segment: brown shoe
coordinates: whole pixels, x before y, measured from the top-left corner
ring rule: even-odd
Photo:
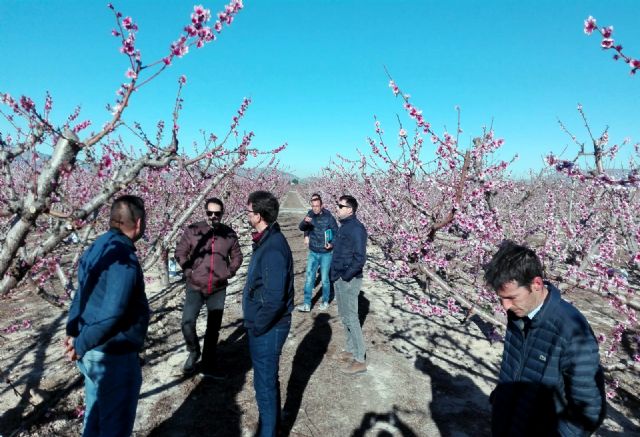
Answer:
[[[338,361],[346,363],[351,363],[354,359],[354,358],[353,354],[347,351],[342,351],[334,357]]]
[[[357,374],[364,373],[368,370],[367,369],[366,363],[353,360],[348,366],[342,369],[341,370],[342,373],[349,375],[353,375]]]

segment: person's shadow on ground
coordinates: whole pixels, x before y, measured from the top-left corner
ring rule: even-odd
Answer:
[[[350,437],[362,437],[375,435],[379,437],[390,437],[394,436],[411,437],[417,437],[417,434],[405,423],[398,417],[398,413],[399,409],[394,405],[393,410],[387,413],[383,413],[369,412],[364,415],[358,429],[354,430]]]
[[[450,436],[462,433],[475,436],[491,436],[491,410],[488,396],[482,392],[470,378],[460,375],[455,376],[431,362],[429,358],[418,356],[414,366],[430,377],[431,381],[432,400],[429,406],[432,418],[438,427],[442,436]]]
[[[364,326],[365,321],[368,314],[370,310],[370,301],[365,297],[365,293],[361,290],[358,297],[358,313],[360,325]]]
[[[220,365],[220,370],[227,376],[221,380],[195,376],[195,378],[202,378],[174,414],[151,430],[148,435],[160,437],[207,435],[225,436],[234,437],[242,435],[241,422],[242,411],[237,401],[237,396],[242,390],[246,382],[246,376],[251,367],[248,344],[244,327],[240,326],[218,345],[217,354]]]
[[[282,419],[282,427],[281,436],[288,436],[295,422],[302,403],[303,394],[312,376],[322,361],[327,351],[332,334],[332,329],[329,323],[330,318],[329,314],[322,313],[315,317],[313,326],[300,343],[296,351],[292,364],[292,368],[286,392],[286,400],[283,408]]]

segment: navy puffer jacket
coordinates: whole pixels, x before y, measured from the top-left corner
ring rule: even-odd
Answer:
[[[292,254],[288,242],[280,230],[278,223],[273,223],[264,232],[260,240],[253,245],[253,254],[248,268],[246,282],[243,294],[243,304],[244,326],[256,336],[263,335],[275,326],[290,323],[294,297],[293,264]]]
[[[333,251],[330,274],[331,281],[335,281],[341,279],[345,281],[349,281],[354,278],[361,278],[366,258],[366,254],[367,232],[363,224],[353,215],[339,221],[341,225],[333,242]]]
[[[314,214],[312,210],[308,210],[307,217],[311,217],[311,222],[307,222],[303,219],[299,225],[299,229],[305,232],[305,236],[309,236],[309,249],[314,252],[319,253],[325,253],[329,251],[325,248],[325,231],[331,228],[334,238],[337,232],[338,228],[336,220],[328,210],[323,207],[319,215]]]
[[[592,330],[584,316],[572,305],[561,298],[559,290],[546,282],[549,293],[541,309],[530,322],[530,327],[526,328],[523,320],[509,315],[502,362],[498,386],[491,395],[492,409],[492,430],[494,436],[579,436],[590,435],[601,424],[605,414],[604,378],[599,359],[598,345]]]

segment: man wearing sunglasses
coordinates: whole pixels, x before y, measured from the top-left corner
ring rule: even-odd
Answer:
[[[337,216],[341,224],[333,243],[333,252],[330,277],[334,284],[339,314],[345,329],[346,344],[344,350],[337,356],[338,360],[347,364],[341,371],[346,374],[357,374],[366,372],[364,340],[358,314],[358,298],[362,283],[362,274],[366,256],[367,231],[364,226],[355,216],[358,207],[358,203],[355,198],[349,195],[340,196],[337,206]]]
[[[182,330],[189,354],[183,368],[185,374],[195,373],[197,363],[201,355],[200,345],[196,330],[197,317],[203,304],[207,306],[207,324],[202,355],[201,370],[204,376],[222,377],[216,365],[216,349],[222,320],[228,280],[235,275],[242,263],[242,255],[237,235],[232,228],[220,222],[224,212],[224,205],[220,199],[213,197],[206,200],[205,209],[207,220],[192,224],[185,230],[175,250],[175,257],[185,273],[186,281],[186,294],[182,317]]]

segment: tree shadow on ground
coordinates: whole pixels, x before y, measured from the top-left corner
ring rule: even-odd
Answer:
[[[218,344],[218,358],[221,371],[227,375],[223,380],[211,379],[194,376],[202,379],[190,393],[173,415],[149,431],[149,436],[182,436],[205,435],[227,436],[232,437],[243,435],[241,424],[242,409],[238,402],[237,397],[245,385],[248,372],[251,368],[247,338],[243,327],[238,327],[228,338]]]
[[[370,301],[365,296],[364,292],[360,291],[358,298],[358,314],[360,325],[364,326],[366,318],[369,313],[370,309]]]
[[[429,358],[418,356],[414,366],[430,377],[431,381],[432,400],[429,406],[432,418],[438,427],[442,436],[460,435],[461,431],[470,436],[491,436],[491,411],[488,396],[482,392],[470,378],[460,375],[455,376],[431,362]]]
[[[1,375],[3,379],[19,398],[18,404],[2,413],[0,417],[0,435],[14,435],[20,430],[25,430],[35,424],[45,424],[55,419],[55,415],[51,414],[47,415],[58,403],[62,399],[66,398],[70,393],[81,385],[81,380],[79,372],[75,373],[61,384],[52,389],[47,389],[42,387],[45,373],[46,353],[67,314],[62,312],[58,317],[48,324],[43,325],[38,329],[37,340],[33,345],[25,348],[5,370]],[[9,372],[31,351],[35,346],[34,361],[29,371],[23,372],[22,376],[15,380],[11,380]],[[59,351],[61,361],[63,358],[63,349],[61,344]],[[41,401],[35,401],[34,396],[40,397]]]
[[[596,433],[599,436],[608,437],[625,436],[640,436],[640,427],[636,425],[613,405],[611,402],[607,402],[607,417],[613,421],[622,428],[622,431],[616,431],[603,428],[598,429]],[[621,388],[618,388],[618,395],[625,399],[625,404],[629,405],[631,411],[640,411],[640,404],[637,399],[637,395],[632,394]]]
[[[325,313],[321,313],[315,317],[313,326],[300,343],[296,351],[292,364],[292,368],[287,387],[286,396],[286,400],[283,409],[282,431],[281,435],[288,436],[295,422],[302,403],[303,395],[312,376],[322,361],[327,351],[332,335],[332,329],[329,323],[331,317]]]
[[[417,434],[397,416],[398,409],[395,405],[392,411],[385,413],[381,413],[369,412],[364,415],[361,422],[360,427],[353,431],[351,437],[363,437],[368,436],[389,437],[395,436],[410,437],[417,437]]]

